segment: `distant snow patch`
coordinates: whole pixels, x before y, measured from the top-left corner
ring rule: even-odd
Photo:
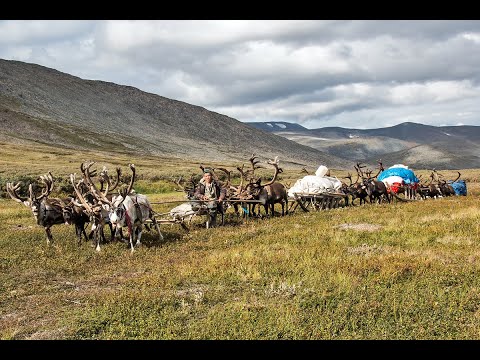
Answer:
[[[265,124],[271,127],[272,127],[274,126],[270,123],[267,123]]]
[[[286,125],[277,123],[274,125],[276,125],[281,128],[284,129],[286,128]]]

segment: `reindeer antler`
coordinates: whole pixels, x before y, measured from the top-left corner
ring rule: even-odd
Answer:
[[[180,176],[178,179],[178,180],[173,179],[173,181],[176,185],[180,187],[180,190],[176,189],[174,189],[176,190],[174,191],[185,192],[185,188],[182,184],[183,180],[183,176]]]
[[[20,197],[17,191],[20,187],[22,184],[22,182],[18,182],[14,187],[13,183],[7,182],[6,184],[6,188],[7,192],[13,200],[17,201],[17,202],[25,204],[27,206],[29,206],[25,203],[30,199],[27,197]]]
[[[108,194],[109,186],[109,180],[107,175],[107,187],[105,191],[106,192],[103,192],[99,190],[98,189],[94,183],[91,178],[92,174],[96,173],[96,170],[90,171],[90,167],[96,162],[89,162],[85,167],[83,163],[81,165],[81,169],[83,173],[83,180],[85,183],[90,189],[91,194],[99,201],[111,205],[113,204],[107,199],[106,195]]]
[[[278,174],[284,171],[278,166],[279,164],[278,156],[276,156],[274,160],[267,160],[267,163],[274,166],[275,170],[274,176],[273,176],[272,180],[262,186],[265,186],[273,184],[276,180]]]
[[[342,178],[349,179],[350,183],[349,187],[350,186],[353,184],[352,180],[352,176],[350,172],[349,172],[346,174],[348,175]]]
[[[44,183],[46,189],[42,190],[42,194],[38,197],[35,198],[39,201],[48,196],[52,192],[53,188],[53,177],[51,173],[49,171],[47,175],[41,175],[40,178],[43,183]]]
[[[126,191],[126,195],[130,194],[132,190],[134,181],[135,180],[136,170],[135,165],[132,163],[130,163],[129,166],[132,172],[132,176],[128,187]],[[123,197],[125,197],[124,195]]]
[[[226,170],[228,169],[222,168],[216,168],[219,170],[223,172],[227,175],[227,181],[225,185],[226,188],[229,188],[231,184],[231,171]]]
[[[458,175],[458,177],[454,180],[452,181],[455,182],[460,178],[461,174],[461,173],[457,171]]]

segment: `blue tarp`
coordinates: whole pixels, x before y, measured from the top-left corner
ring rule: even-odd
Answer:
[[[463,180],[457,180],[456,182],[448,181],[446,182],[452,186],[457,196],[458,195],[462,195],[466,196],[467,194],[467,189],[466,182]]]
[[[417,178],[412,170],[403,168],[401,167],[393,167],[395,168],[390,168],[385,170],[381,173],[378,175],[377,179],[381,181],[382,180],[388,177],[393,176],[398,176],[403,178],[405,183],[405,184],[418,183],[419,183],[419,179]]]

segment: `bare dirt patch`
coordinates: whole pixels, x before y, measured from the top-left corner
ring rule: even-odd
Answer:
[[[364,223],[356,224],[348,223],[347,223],[339,225],[333,227],[342,230],[350,230],[365,231],[369,231],[371,232],[376,231],[381,229],[382,227],[381,225]]]
[[[60,328],[62,329],[49,330],[39,331],[34,333],[25,339],[28,340],[48,340],[61,339],[63,336],[66,329],[67,328]]]
[[[446,235],[444,236],[436,239],[437,242],[444,244],[466,245],[472,245],[474,242],[472,238],[468,237],[459,237],[452,235]]]
[[[364,244],[354,247],[349,247],[347,248],[347,252],[351,254],[362,255],[368,255],[376,253],[381,253],[385,252],[384,248],[381,246],[375,244],[373,245],[368,245],[364,243]]]
[[[33,229],[33,225],[32,227],[31,225],[25,226],[21,224],[19,224],[11,226],[11,229],[14,230],[22,231],[23,230],[28,230]]]

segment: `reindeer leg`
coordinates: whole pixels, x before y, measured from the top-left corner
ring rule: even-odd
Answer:
[[[120,228],[117,226],[115,226],[114,233],[114,239],[116,239],[122,241],[123,241],[123,239],[121,233],[121,228]]]
[[[135,246],[137,247],[141,245],[141,237],[143,232],[142,231],[142,226],[141,223],[139,227],[138,225],[136,229],[137,235],[137,240]]]
[[[223,204],[221,205],[222,207],[220,212],[221,216],[221,226],[224,226],[225,224],[225,216],[224,211]]]
[[[45,229],[47,237],[47,245],[51,245],[49,244],[53,243],[53,235],[52,237],[50,226],[46,226]]]
[[[101,232],[101,226],[98,226],[95,231],[95,236],[94,234],[95,242],[95,248],[98,253],[100,250],[100,246]]]
[[[81,229],[85,239],[85,241],[88,241],[88,237],[85,230],[85,223],[81,225]],[[79,246],[81,242],[81,237],[79,240]]]
[[[131,253],[135,252],[134,251],[133,240],[133,230],[132,228],[131,230],[129,226],[129,243],[131,249]]]
[[[163,234],[161,233],[159,224],[158,223],[154,217],[150,218],[152,219],[152,226],[153,224],[156,228],[158,232],[159,236],[159,240],[162,241],[164,240]]]
[[[189,227],[182,221],[180,224],[183,229],[188,232],[189,231]]]
[[[82,232],[83,228],[82,225],[78,224],[75,224],[75,228],[77,239],[77,245],[80,246],[81,244]]]
[[[115,238],[115,233],[113,229],[113,226],[111,222],[108,223],[109,227],[111,236],[111,240],[109,241],[113,242]]]

